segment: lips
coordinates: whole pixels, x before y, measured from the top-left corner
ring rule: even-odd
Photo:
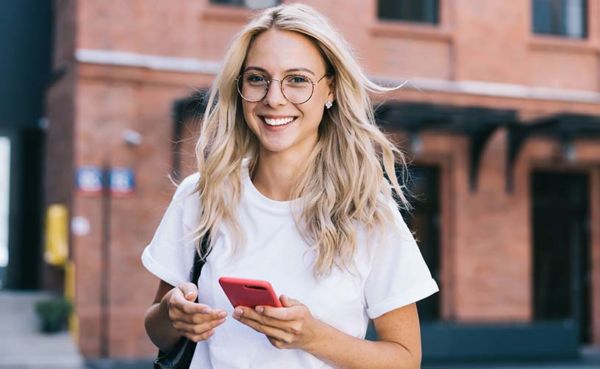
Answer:
[[[297,117],[293,116],[276,116],[278,117],[270,116],[259,116],[262,120],[267,126],[276,127],[286,126],[296,120]]]

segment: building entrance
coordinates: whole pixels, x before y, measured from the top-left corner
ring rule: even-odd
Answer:
[[[23,127],[15,128],[5,128],[0,125],[0,288],[13,290],[36,289],[40,288],[42,260],[41,256],[42,206],[42,191],[43,179],[42,175],[44,132],[38,128]]]
[[[568,325],[573,327],[573,332],[582,344],[589,343],[591,339],[590,310],[590,279],[591,275],[589,246],[590,240],[589,231],[590,217],[589,206],[589,175],[577,173],[562,173],[536,170],[533,174],[532,182],[533,286],[533,312],[535,321],[563,321]]]
[[[415,233],[420,250],[436,282],[440,283],[440,223],[439,168],[432,166],[411,166],[409,169],[410,175],[408,186],[411,196],[409,200],[413,206],[413,210],[409,214],[405,214],[405,218],[409,226]],[[417,303],[420,319],[425,322],[436,321],[440,319],[440,295],[443,290]]]
[[[9,250],[8,242],[9,232],[9,210],[10,188],[10,175],[11,141],[7,136],[0,136],[0,288],[4,285],[6,270],[8,264]]]

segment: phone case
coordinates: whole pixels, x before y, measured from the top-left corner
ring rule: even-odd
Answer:
[[[229,277],[219,277],[219,283],[227,296],[233,307],[242,306],[253,308],[259,305],[278,307],[282,307],[280,302],[271,285],[268,281]]]

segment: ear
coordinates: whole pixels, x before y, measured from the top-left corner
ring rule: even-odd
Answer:
[[[335,76],[331,76],[333,77],[328,78],[328,85],[329,91],[327,97],[327,101],[335,102],[336,98],[335,91]]]

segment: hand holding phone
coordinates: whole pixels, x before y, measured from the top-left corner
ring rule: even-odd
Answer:
[[[230,277],[219,277],[219,283],[227,296],[233,307],[242,306],[253,308],[259,305],[278,307],[282,307],[280,302],[269,281]]]

